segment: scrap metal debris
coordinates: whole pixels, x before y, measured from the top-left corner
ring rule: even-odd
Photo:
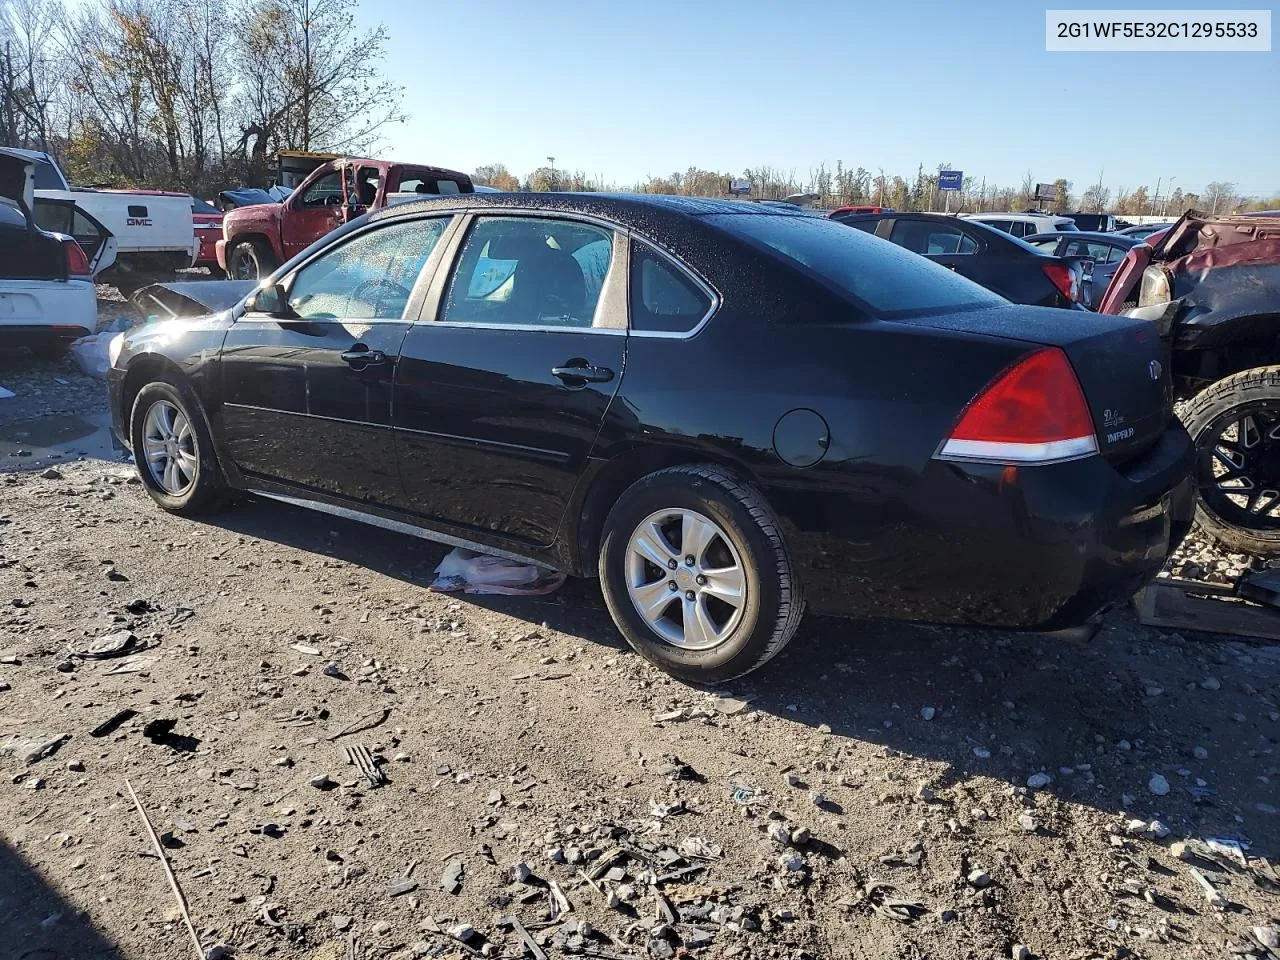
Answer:
[[[344,747],[344,753],[349,764],[356,766],[362,778],[371,789],[384,785],[389,782],[368,748],[362,745]]]

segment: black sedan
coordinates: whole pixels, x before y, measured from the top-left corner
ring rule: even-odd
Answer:
[[[1048,254],[1005,232],[980,222],[942,214],[888,212],[880,214],[834,213],[830,219],[875,235],[928,258],[986,287],[1012,302],[1032,305],[1085,309],[1091,304],[1092,293],[1087,260],[1081,257],[1061,257]]]
[[[1041,629],[1075,625],[1152,577],[1188,527],[1190,443],[1171,413],[1168,381],[1150,325],[1116,317],[1018,306],[908,251],[833,222],[753,204],[651,196],[485,194],[412,202],[367,215],[335,231],[281,267],[241,304],[213,315],[149,324],[113,344],[109,384],[115,428],[133,449],[145,488],[164,509],[184,514],[212,508],[229,489],[600,579],[612,617],[635,650],[680,677],[709,683],[741,675],[775,656],[793,635],[806,604],[817,612]]]
[[[1112,232],[1073,231],[1062,233],[1045,233],[1026,237],[1025,242],[1049,254],[1061,257],[1084,257],[1091,262],[1092,285],[1094,306],[1099,304],[1115,273],[1130,248],[1144,241]]]

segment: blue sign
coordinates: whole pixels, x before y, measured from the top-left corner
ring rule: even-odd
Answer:
[[[942,191],[960,191],[963,187],[963,171],[944,170],[939,172],[938,188]]]

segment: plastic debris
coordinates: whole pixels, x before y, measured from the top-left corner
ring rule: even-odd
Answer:
[[[447,554],[436,569],[436,577],[429,589],[434,592],[460,592],[479,595],[544,595],[556,591],[565,581],[567,575],[509,559],[482,554],[461,548],[456,548]]]

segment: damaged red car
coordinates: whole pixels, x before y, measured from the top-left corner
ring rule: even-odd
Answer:
[[[1151,320],[1164,341],[1183,420],[1194,440],[1196,457],[1197,521],[1206,532],[1232,551],[1280,556],[1280,217],[1270,214],[1216,217],[1190,210],[1165,233],[1131,249],[1107,290],[1099,311]]]

